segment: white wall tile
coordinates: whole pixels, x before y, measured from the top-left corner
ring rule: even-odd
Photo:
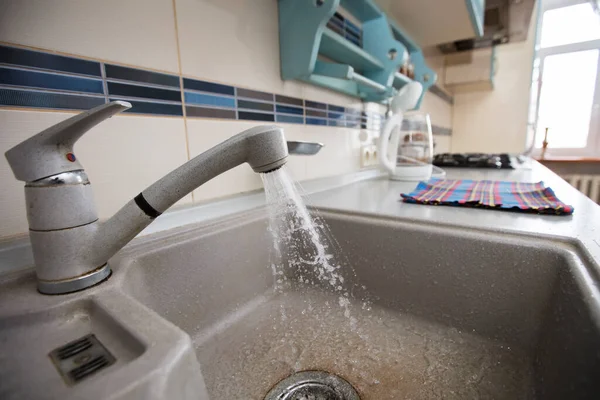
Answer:
[[[53,50],[177,73],[178,69],[174,13],[171,0],[105,0],[101,1],[81,0],[2,0],[0,4],[0,41]]]
[[[452,140],[451,136],[434,135],[434,140],[435,146],[434,153],[437,154],[443,153],[447,153],[452,151],[451,144],[451,140]]]
[[[306,128],[305,140],[321,142],[324,146],[319,153],[311,158],[307,165],[307,179],[338,175],[355,171],[360,170],[360,151],[361,143],[358,137],[359,133],[359,129],[337,128],[308,125]]]
[[[272,0],[176,0],[178,25],[182,66],[182,74],[232,84],[255,89],[298,97],[302,96],[302,84],[294,81],[283,82],[280,78],[279,57],[278,18],[277,2]]]
[[[524,151],[526,146],[528,111],[534,48],[536,22],[532,20],[527,41],[497,46],[496,53],[498,68],[494,81],[495,88],[491,91],[456,94],[453,115],[453,134],[452,145],[453,151],[462,152],[503,152],[516,153]]]
[[[452,128],[452,105],[442,99],[436,95],[428,91],[425,94],[419,111],[430,114],[431,124],[446,128]]]
[[[317,86],[308,84],[304,84],[303,93],[304,98],[307,100],[317,101],[346,107],[350,107],[362,110],[363,105],[359,99]]]
[[[232,136],[261,123],[249,121],[231,121],[200,119],[187,119],[188,126],[190,153],[192,158]],[[255,173],[248,164],[243,164],[213,179],[194,191],[194,201],[199,202],[204,202],[208,200],[254,190],[262,188],[262,182],[259,174]],[[306,179],[307,162],[309,157],[299,156],[290,156],[286,165],[292,176],[298,180]],[[305,131],[305,126],[292,124],[276,124],[284,129],[286,140],[308,140]]]
[[[58,0],[44,2],[33,0],[7,0],[0,2],[0,41],[176,73],[178,69],[175,20],[172,0],[108,0],[103,2]],[[299,82],[283,82],[280,77],[277,0],[175,0],[183,75],[321,102],[360,109],[364,106],[358,99],[319,87]],[[192,157],[232,136],[261,122],[200,119],[187,119],[187,144],[184,118],[175,118],[127,115],[115,117],[99,125],[83,137],[75,149],[92,182],[100,217],[108,218],[126,202],[156,180],[188,159],[187,146]],[[298,181],[352,172],[360,169],[360,130],[307,125],[279,124],[284,128],[287,140],[321,141],[325,146],[317,156],[290,156],[286,167]],[[0,124],[3,128],[0,144],[1,153],[22,140],[72,115],[66,112],[51,112],[0,110]],[[0,237],[27,232],[22,183],[15,180],[4,158],[0,164],[0,181],[5,189],[0,194]],[[194,201],[198,202],[262,188],[260,177],[244,164],[216,178],[194,191]],[[426,93],[422,111],[429,112],[435,125],[452,127],[451,107],[431,93]],[[387,107],[372,103],[365,108],[384,114]],[[449,147],[448,137],[438,137],[438,149]],[[191,204],[192,198],[189,194],[178,204]],[[440,67],[437,57],[429,65],[436,70]]]
[[[85,169],[92,183],[97,207],[100,218],[108,218],[130,199],[156,180],[187,160],[183,119],[129,116],[118,116],[105,121],[88,132],[75,144],[75,153]],[[73,115],[69,113],[26,111],[0,110],[0,126],[4,127],[0,140],[0,150],[1,154],[25,139]],[[28,228],[26,218],[23,188],[24,183],[15,179],[5,158],[0,159],[0,181],[4,185],[0,195],[0,236],[9,236],[27,232]],[[180,203],[185,204],[191,202],[191,196],[186,196]]]
[[[236,134],[259,124],[255,122],[194,119],[187,119],[187,125],[189,140],[190,157],[194,157]],[[243,164],[213,179],[194,191],[194,201],[199,202],[203,202],[207,200],[231,195],[237,193],[251,191],[260,188],[262,184],[260,177],[248,164]]]
[[[441,87],[444,87],[445,75],[445,57],[441,51],[434,49],[430,52],[435,52],[435,54],[430,54],[425,57],[425,62],[431,69],[435,71],[437,75],[437,80],[435,84]]]
[[[317,155],[311,156],[289,156],[287,167],[294,178],[300,181],[307,179],[330,176],[356,171],[360,169],[360,142],[358,138],[359,131],[354,129],[296,125],[292,124],[279,124],[284,130],[287,140],[295,140],[320,142],[325,145]],[[204,202],[208,200],[263,188],[259,174],[254,173],[248,165],[244,164],[211,180],[194,192],[194,200],[198,202]],[[253,122],[192,119],[188,119],[188,126],[190,153],[194,156],[225,140],[231,136],[257,125]]]
[[[93,185],[100,218],[109,218],[128,201],[157,180],[187,161],[187,156],[184,120],[180,118],[124,115],[111,118],[101,123],[82,137],[75,147],[76,153],[84,166]],[[191,195],[187,195],[175,205],[191,204]]]

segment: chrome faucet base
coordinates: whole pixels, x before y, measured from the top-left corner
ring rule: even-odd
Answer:
[[[109,277],[112,271],[107,263],[97,269],[86,274],[73,278],[56,281],[38,280],[38,291],[43,294],[48,294],[53,295],[70,293],[82,290],[97,284],[103,281]]]

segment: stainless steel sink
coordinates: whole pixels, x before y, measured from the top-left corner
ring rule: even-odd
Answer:
[[[154,236],[125,250],[114,262],[113,285],[190,334],[210,399],[262,399],[274,385],[295,372],[318,369],[340,376],[351,384],[363,400],[406,399],[596,399],[600,397],[600,303],[597,268],[575,244],[526,236],[411,223],[365,216],[328,212],[321,212],[338,244],[347,269],[345,286],[354,289],[349,313],[339,305],[339,295],[322,286],[304,285],[292,270],[274,278],[293,282],[290,290],[275,290],[269,255],[271,244],[265,214],[263,210],[235,216],[221,221]]]

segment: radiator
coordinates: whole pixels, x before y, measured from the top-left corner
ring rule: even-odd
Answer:
[[[570,174],[568,175],[561,175],[561,177],[574,187],[600,205],[600,175],[574,174]]]

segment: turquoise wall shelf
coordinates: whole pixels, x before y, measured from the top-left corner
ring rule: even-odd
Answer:
[[[401,87],[412,80],[399,73],[399,69],[409,57],[415,68],[415,79],[422,83],[425,91],[435,83],[436,75],[425,63],[421,50],[401,29],[394,21],[390,21],[372,0],[279,0],[279,21],[281,72],[283,80],[296,79],[318,85],[369,101],[384,102],[394,95]],[[362,23],[362,40],[348,40],[336,26],[327,24],[341,6]]]

